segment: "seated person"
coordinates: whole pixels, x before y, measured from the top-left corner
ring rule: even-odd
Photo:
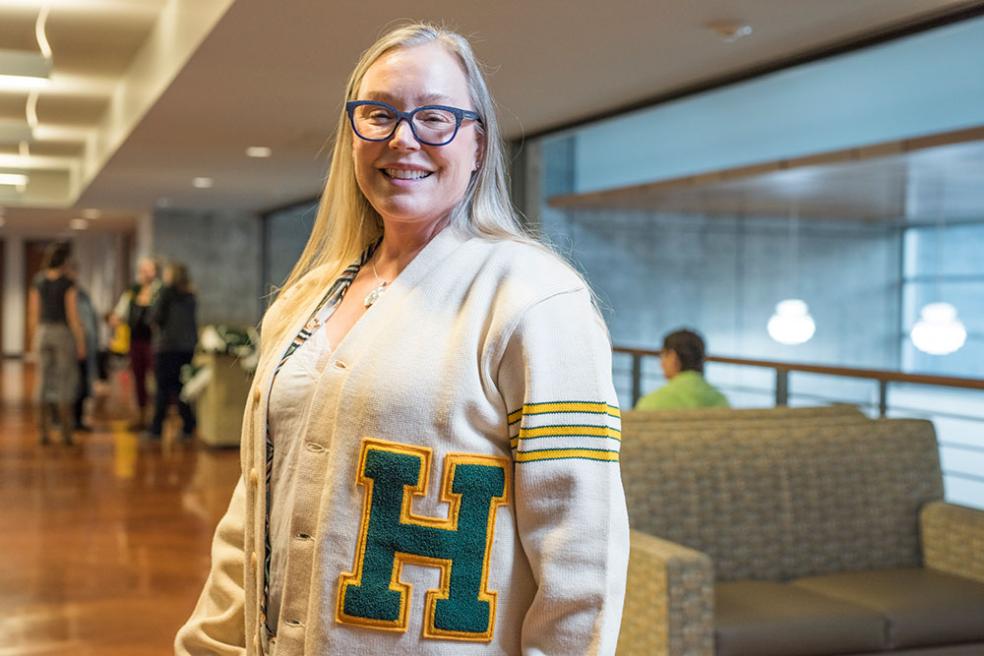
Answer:
[[[661,366],[668,382],[665,386],[641,398],[634,409],[639,410],[661,410],[709,407],[729,407],[729,403],[724,395],[706,381],[703,376],[705,351],[703,339],[695,332],[683,328],[665,336],[661,354]]]

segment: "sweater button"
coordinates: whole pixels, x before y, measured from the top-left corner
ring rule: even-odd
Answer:
[[[335,360],[332,364],[333,367],[338,370],[343,370],[347,369],[347,364],[344,362],[339,360]]]
[[[260,400],[261,396],[261,393],[259,388],[255,388],[253,394],[253,400],[254,404],[258,404]]]
[[[259,479],[257,470],[254,468],[252,468],[249,473],[249,480],[251,485],[255,487],[258,486]]]
[[[257,565],[258,561],[257,555],[255,551],[252,551],[250,555],[250,564],[251,568],[255,569]]]

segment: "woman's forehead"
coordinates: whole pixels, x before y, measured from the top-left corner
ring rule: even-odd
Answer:
[[[418,46],[396,48],[384,54],[370,66],[362,80],[358,93],[360,99],[407,103],[416,105],[429,104],[458,104],[468,100],[468,86],[465,73],[457,57],[437,42]]]

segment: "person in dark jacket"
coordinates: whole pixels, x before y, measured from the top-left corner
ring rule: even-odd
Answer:
[[[190,405],[180,399],[181,384],[180,375],[182,366],[191,363],[198,337],[196,315],[197,303],[187,267],[181,263],[173,262],[165,266],[163,276],[163,286],[150,311],[150,321],[154,328],[155,374],[157,386],[154,413],[148,432],[152,438],[160,438],[167,409],[171,402],[176,402],[183,422],[183,437],[192,438],[196,425],[196,419]]]
[[[80,357],[78,361],[78,380],[77,393],[74,403],[74,414],[75,430],[83,432],[92,432],[92,427],[83,422],[85,401],[92,395],[92,381],[97,375],[97,362],[99,355],[99,317],[94,308],[91,298],[83,287],[79,283],[78,262],[73,259],[67,263],[66,274],[74,284],[78,317],[83,329],[86,345],[85,357]]]

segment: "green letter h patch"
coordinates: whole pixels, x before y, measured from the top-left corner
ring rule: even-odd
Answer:
[[[432,457],[432,449],[366,438],[363,443],[356,480],[366,491],[353,572],[340,576],[336,616],[337,622],[399,632],[407,630],[411,586],[400,582],[403,563],[437,567],[441,570],[440,588],[427,591],[423,637],[485,642],[492,641],[496,606],[496,593],[487,589],[490,560],[497,506],[508,503],[510,462],[507,458],[467,454],[448,454],[445,459],[440,499],[450,505],[447,519],[416,516],[410,511],[413,497],[426,495]]]

